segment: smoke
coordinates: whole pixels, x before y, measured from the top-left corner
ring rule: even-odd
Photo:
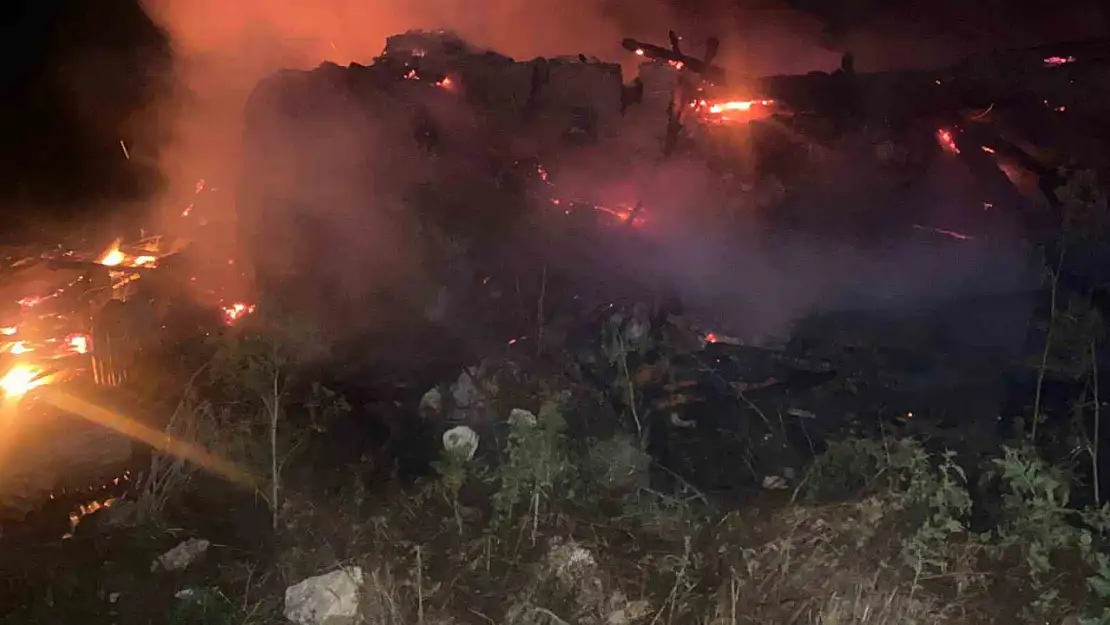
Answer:
[[[679,10],[666,0],[412,0],[404,2],[252,0],[230,3],[207,0],[144,0],[145,10],[168,34],[175,58],[176,96],[163,107],[173,124],[172,138],[159,157],[163,178],[169,181],[166,217],[173,220],[199,177],[231,191],[251,157],[244,159],[242,140],[247,99],[263,79],[284,68],[313,68],[324,62],[368,64],[383,48],[386,37],[412,29],[451,29],[469,42],[519,59],[580,53],[629,65],[637,60],[618,46],[625,36],[660,41],[671,28],[683,34],[688,52],[698,54],[705,36],[722,38],[721,63],[735,74],[752,76],[834,69],[844,49],[854,51],[860,71],[940,64],[995,42],[1014,41],[1014,34],[984,27],[981,38],[968,33],[946,34],[945,20],[898,21],[892,13],[869,16],[830,28],[830,18],[791,9],[786,0],[749,6],[719,0],[701,4],[694,10]],[[974,243],[958,248],[902,238],[867,251],[827,238],[797,235],[771,240],[754,212],[743,219],[740,238],[719,239],[713,220],[690,220],[690,213],[721,205],[725,192],[694,172],[695,164],[677,162],[666,171],[625,172],[626,177],[652,181],[653,211],[668,225],[654,236],[660,252],[654,259],[624,258],[649,274],[664,275],[724,326],[743,326],[748,334],[778,335],[804,314],[845,305],[912,307],[950,295],[1013,286],[1021,271],[1011,248]],[[301,247],[311,231],[330,241],[322,267],[348,299],[359,299],[388,284],[420,279],[421,252],[404,244],[411,228],[400,216],[404,189],[444,174],[410,146],[386,111],[373,124],[349,102],[323,94],[276,124],[288,124],[285,143],[269,145],[266,163],[285,163],[269,176],[295,187],[308,180],[319,192],[298,187],[279,190],[286,204],[304,207],[298,220],[274,219],[304,226],[273,240],[272,255],[285,264],[304,262],[309,249]],[[579,184],[604,194],[614,185],[595,176],[580,176]],[[834,204],[815,200],[814,211],[848,211],[859,197]],[[924,202],[940,206],[966,200],[938,195]],[[325,144],[327,153],[303,152]],[[563,177],[575,184],[573,170]]]
[[[382,50],[386,36],[412,29],[452,29],[469,42],[518,58],[582,53],[608,60],[632,61],[617,43],[625,36],[661,40],[669,28],[679,30],[695,54],[707,35],[719,36],[723,42],[721,62],[742,76],[803,72],[836,67],[841,50],[852,49],[860,71],[938,64],[987,46],[1027,45],[1055,35],[1079,36],[1105,28],[1105,18],[1093,17],[1089,6],[1067,11],[1059,6],[1021,28],[1014,15],[982,9],[969,19],[965,2],[957,13],[951,1],[925,11],[873,11],[848,18],[804,12],[791,8],[798,0],[732,2],[713,0],[695,3],[693,9],[681,9],[668,0],[427,0],[403,1],[329,0],[308,4],[285,0],[245,0],[232,4],[210,0],[142,0],[146,12],[170,36],[180,88],[176,101],[168,104],[175,120],[174,138],[161,156],[165,179],[188,188],[201,171],[233,181],[243,104],[252,87],[263,77],[281,68],[312,68],[324,61],[366,63]]]
[[[867,171],[847,155],[816,183],[795,187],[793,200],[762,209],[758,192],[740,194],[696,160],[673,159],[635,171],[636,185],[615,185],[598,176],[588,185],[589,171],[552,172],[552,178],[577,181],[579,189],[592,186],[611,200],[627,206],[642,198],[649,199],[642,224],[633,230],[647,245],[606,245],[600,262],[610,264],[607,269],[642,285],[661,285],[682,300],[690,317],[705,329],[755,342],[789,339],[799,322],[811,315],[847,311],[866,311],[929,316],[959,301],[1004,299],[1027,291],[1036,283],[1014,214],[982,206],[982,187],[955,160],[941,159],[923,179],[904,189],[887,175]],[[986,340],[1021,341],[1025,311],[1012,307],[1004,312],[1013,318],[993,317],[988,323],[1017,329],[1005,334],[967,318],[957,341],[982,346]],[[576,249],[568,254],[581,257],[588,253]]]

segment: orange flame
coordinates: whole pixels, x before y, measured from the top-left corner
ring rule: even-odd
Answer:
[[[243,317],[254,312],[256,305],[237,302],[223,308],[224,318],[226,323],[230,325],[234,323]]]
[[[108,249],[95,261],[102,265],[109,267],[129,266],[132,267],[154,267],[157,263],[158,258],[150,253],[138,256],[132,256],[122,251],[121,246],[122,242],[121,239],[116,239]]]
[[[108,250],[105,251],[98,260],[99,263],[106,266],[117,266],[123,263],[126,257],[120,249],[120,245],[121,241],[117,239]]]

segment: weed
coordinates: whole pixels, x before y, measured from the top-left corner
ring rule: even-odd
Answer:
[[[510,431],[505,461],[490,474],[491,481],[495,483],[497,490],[493,497],[493,519],[495,528],[512,522],[514,511],[524,505],[528,507],[532,525],[532,538],[534,543],[544,502],[552,498],[556,490],[569,485],[575,468],[571,461],[565,436],[566,422],[560,411],[566,398],[558,395],[543,402],[538,416],[524,410],[514,409],[509,418]]]

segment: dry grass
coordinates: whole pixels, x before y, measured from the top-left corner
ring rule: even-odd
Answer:
[[[160,518],[168,500],[176,494],[182,492],[197,469],[183,458],[169,453],[156,452],[151,455],[150,468],[143,474],[137,499],[137,510],[141,520],[154,520]],[[209,448],[219,439],[220,427],[211,405],[198,399],[191,389],[187,388],[164,429],[166,441],[181,441]]]
[[[820,625],[873,625],[958,623],[949,609],[940,610],[933,597],[897,572],[897,537],[889,533],[882,499],[869,498],[859,502],[820,506],[788,505],[760,513],[732,513],[722,521],[713,539],[725,555],[722,564],[729,572],[717,592],[715,602],[705,622],[715,625],[753,624],[774,622]]]
[[[816,625],[895,625],[944,623],[952,622],[917,596],[911,588],[885,588],[879,581],[881,575],[877,573],[869,581],[856,581],[854,589],[847,593],[833,592],[815,614],[808,615],[806,622]]]

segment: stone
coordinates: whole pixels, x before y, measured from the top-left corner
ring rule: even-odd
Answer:
[[[151,564],[151,571],[161,570],[170,571],[179,571],[188,567],[207,551],[210,545],[209,540],[193,538],[185,541],[161,555]]]
[[[364,577],[361,567],[350,567],[306,579],[286,589],[284,612],[285,618],[298,625],[353,625],[359,620],[360,600]]]

